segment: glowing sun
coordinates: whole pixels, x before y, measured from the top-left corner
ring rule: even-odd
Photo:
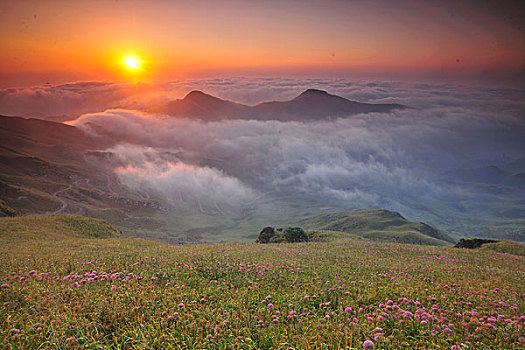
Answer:
[[[135,71],[140,69],[141,67],[142,62],[138,57],[131,55],[129,55],[124,57],[123,62],[126,68],[131,71]]]

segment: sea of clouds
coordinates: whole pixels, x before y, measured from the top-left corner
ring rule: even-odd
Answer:
[[[10,89],[0,92],[0,114],[47,117],[68,116],[69,122],[93,135],[118,140],[117,145],[107,151],[114,155],[111,166],[124,184],[131,188],[162,197],[172,205],[194,206],[204,213],[229,213],[257,202],[258,198],[294,194],[304,200],[330,203],[330,208],[384,208],[398,210],[415,219],[427,219],[439,224],[439,219],[427,213],[435,207],[464,205],[465,201],[477,201],[486,197],[471,188],[450,180],[447,174],[457,169],[499,165],[525,156],[525,92],[521,90],[470,87],[447,84],[415,84],[411,83],[310,79],[240,79],[188,80],[153,84],[97,83],[84,83],[21,89]],[[386,114],[377,113],[356,115],[331,121],[299,122],[228,120],[207,123],[197,120],[174,118],[140,111],[174,98],[181,98],[190,91],[197,89],[222,98],[248,104],[271,100],[289,100],[308,88],[318,88],[356,101],[374,103],[400,103],[413,108]]]

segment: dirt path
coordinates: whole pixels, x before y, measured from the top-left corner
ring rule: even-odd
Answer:
[[[65,188],[57,191],[52,194],[54,198],[58,200],[61,204],[63,206],[57,210],[53,212],[52,213],[52,214],[56,214],[60,213],[66,209],[68,205],[66,201],[58,196],[58,194],[63,193],[73,188],[73,185],[70,185]]]

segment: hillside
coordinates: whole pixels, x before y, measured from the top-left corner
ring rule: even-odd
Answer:
[[[407,220],[398,213],[386,210],[359,210],[354,211],[342,212],[315,216],[298,221],[298,224],[309,229],[316,230],[326,230],[346,232],[374,241],[392,242],[416,244],[437,245],[447,245],[456,241],[446,234],[437,230],[430,226],[423,223],[416,223]]]
[[[123,348],[164,349],[277,349],[284,348],[311,349],[321,344],[326,349],[362,349],[365,341],[374,342],[377,349],[453,349],[468,343],[470,349],[520,349],[524,303],[523,258],[519,257],[448,247],[418,247],[392,243],[372,242],[363,239],[272,245],[243,244],[239,243],[171,245],[150,241],[117,236],[116,230],[102,221],[67,215],[51,215],[0,219],[0,264],[4,272],[0,276],[0,349],[33,349],[49,347],[79,349],[114,348],[118,343]]]
[[[0,217],[13,217],[18,215],[19,214],[4,201],[0,199]]]
[[[525,244],[521,243],[506,241],[501,241],[497,242],[484,244],[478,249],[482,250],[510,254],[520,256],[525,256]]]
[[[154,230],[163,227],[162,211],[159,203],[152,199],[144,198],[138,194],[129,192],[95,155],[113,144],[114,140],[103,138],[92,138],[76,127],[49,121],[0,116],[0,198],[6,206],[22,214],[71,213],[106,219],[123,228],[132,228],[139,232],[144,229]]]
[[[0,218],[0,244],[5,245],[15,243],[12,241],[20,242],[37,240],[48,241],[83,238],[113,238],[121,236],[120,232],[112,225],[103,220],[90,218],[78,215],[60,214],[53,214],[51,215],[35,215],[21,216],[9,218]]]

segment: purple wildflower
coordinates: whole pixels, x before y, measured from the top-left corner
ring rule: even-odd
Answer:
[[[363,344],[363,348],[366,349],[373,349],[374,347],[374,343],[370,340],[366,340]]]

